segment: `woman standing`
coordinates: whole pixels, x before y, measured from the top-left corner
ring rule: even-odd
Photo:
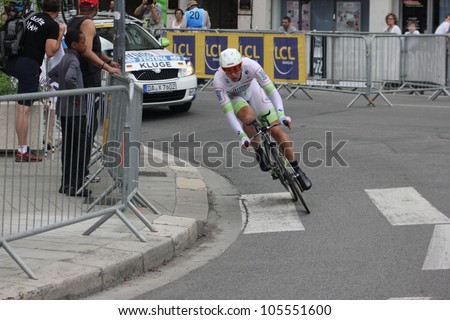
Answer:
[[[385,20],[387,25],[383,32],[393,33],[396,34],[401,35],[402,33],[401,29],[397,26],[398,20],[396,14],[390,13],[386,16]]]
[[[172,21],[172,28],[175,29],[186,28],[186,23],[183,19],[184,11],[179,8],[175,10],[174,14],[175,16],[175,20]]]

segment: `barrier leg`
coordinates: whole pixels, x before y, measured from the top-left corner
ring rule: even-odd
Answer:
[[[214,79],[210,79],[206,82],[207,83],[203,85],[203,87],[199,90],[202,91],[212,83]]]
[[[346,108],[349,108],[364,94],[360,93],[358,94],[357,95],[349,104],[348,104]]]
[[[8,254],[19,266],[28,276],[31,279],[36,280],[38,279],[31,269],[27,266],[21,258],[16,254],[5,240],[0,240],[0,247],[3,247]]]
[[[444,93],[448,96],[450,97],[450,92],[445,88],[441,88],[443,89],[440,89],[431,95],[428,99],[429,101],[433,101],[442,94]]]
[[[88,212],[93,209],[92,208],[105,198],[114,191],[117,187],[118,186],[115,185],[111,186],[106,190],[97,198],[96,198],[94,202],[90,204],[90,206],[84,211],[87,212]]]
[[[128,202],[128,206],[135,214],[144,224],[144,225],[148,227],[150,231],[154,232],[158,231],[157,230],[153,228],[151,224],[143,215],[135,205],[130,202]]]
[[[89,235],[93,232],[109,219],[114,215],[114,212],[106,215],[105,215],[101,218],[83,233],[82,235]]]
[[[286,99],[287,100],[289,100],[298,90],[302,90],[302,91],[310,100],[314,100],[313,99],[305,90],[305,89],[300,86],[297,86],[292,92]]]
[[[119,209],[116,209],[116,213],[117,215],[124,223],[136,236],[141,242],[147,242],[147,241],[139,232],[129,221],[123,214]]]
[[[135,195],[136,198],[139,199],[140,202],[144,203],[144,204],[148,209],[152,210],[155,214],[160,215],[162,215],[161,214],[156,207],[153,206],[138,190]]]
[[[382,92],[378,92],[372,101],[373,101],[379,96],[386,102],[389,107],[393,107],[393,105],[392,104]]]

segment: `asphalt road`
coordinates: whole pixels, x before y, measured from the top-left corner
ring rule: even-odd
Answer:
[[[345,108],[354,96],[344,94],[310,91],[313,101],[299,92],[296,99],[285,101],[286,112],[294,119],[294,126],[290,134],[297,150],[302,152],[304,170],[313,182],[313,188],[304,194],[313,213],[307,215],[300,205],[294,206],[279,183],[255,168],[243,168],[242,163],[249,163],[249,155],[236,147],[235,138],[215,100],[213,92],[209,90],[199,93],[191,110],[185,114],[174,114],[164,109],[144,112],[142,139],[181,157],[213,171],[207,174],[217,178],[216,190],[230,183],[245,200],[237,201],[234,216],[241,216],[249,224],[236,238],[228,237],[230,247],[215,251],[215,259],[198,258],[196,250],[160,270],[166,281],[157,281],[158,273],[135,282],[139,289],[133,291],[117,288],[110,290],[108,298],[165,299],[388,299],[396,298],[450,299],[450,214],[449,210],[450,164],[450,98],[442,96],[432,103],[423,96],[407,95],[388,96],[395,107],[389,107],[380,100],[376,100],[376,107],[367,107],[361,98],[352,108]],[[173,140],[186,141],[195,136],[195,142],[181,144],[185,149],[167,148]],[[230,230],[218,228],[222,233],[235,232],[241,226],[234,224]],[[214,234],[217,230],[212,227],[210,236],[214,245]],[[205,260],[203,264],[196,263],[200,259]],[[289,218],[293,223],[283,223]]]

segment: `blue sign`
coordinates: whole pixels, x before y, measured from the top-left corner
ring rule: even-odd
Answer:
[[[204,54],[205,64],[205,75],[214,75],[220,66],[219,61],[220,53],[224,50],[228,48],[228,36],[212,36],[206,35],[205,38]]]
[[[299,60],[298,43],[298,39],[293,37],[274,37],[273,59],[274,63],[274,78],[276,79],[295,80],[299,79]]]
[[[173,53],[178,54],[184,57],[186,61],[187,62],[191,62],[194,66],[195,68],[195,35],[173,35]]]
[[[239,52],[244,56],[256,61],[262,66],[264,66],[264,36],[241,36],[237,38],[239,42],[238,48]]]

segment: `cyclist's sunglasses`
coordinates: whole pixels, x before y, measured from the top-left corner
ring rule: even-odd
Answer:
[[[226,67],[228,68],[223,67],[221,68],[225,71],[224,72],[228,74],[237,73],[241,71],[242,63],[241,63],[237,65],[232,67]]]

